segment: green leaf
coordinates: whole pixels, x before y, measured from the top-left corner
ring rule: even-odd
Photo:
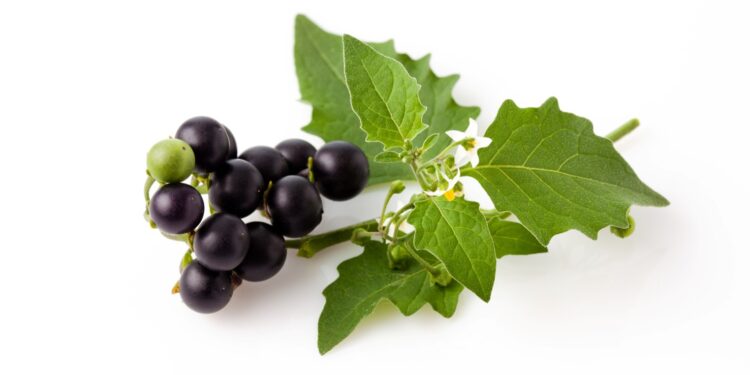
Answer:
[[[414,60],[404,53],[393,56],[404,65],[409,72],[422,86],[420,93],[421,102],[428,108],[422,120],[430,126],[426,131],[419,134],[412,143],[419,146],[428,136],[437,135],[437,139],[432,147],[422,157],[427,160],[435,156],[451,143],[451,139],[444,133],[449,130],[467,130],[469,118],[478,118],[480,111],[479,107],[466,107],[458,105],[453,98],[452,91],[460,76],[455,74],[444,77],[438,77],[430,68],[429,64],[431,56],[427,55],[421,58]]]
[[[350,100],[344,77],[343,45],[341,36],[324,31],[302,14],[296,17],[295,32],[295,65],[302,99],[313,106],[311,122],[302,129],[307,132],[321,137],[324,141],[345,140],[353,143],[362,148],[370,161],[370,172],[369,185],[399,180],[413,180],[414,176],[407,165],[399,163],[384,164],[373,161],[374,156],[383,151],[381,143],[365,142],[365,132],[359,127],[359,122],[351,107]],[[468,124],[468,119],[477,117],[480,110],[476,107],[462,107],[456,104],[450,94],[459,76],[437,77],[429,68],[429,57],[413,61],[408,55],[396,53],[392,41],[382,43],[368,43],[384,55],[398,59],[419,82],[422,86],[419,93],[422,103],[428,107],[423,117],[423,122],[432,125],[416,137],[415,144],[419,145],[423,138],[432,133],[441,134],[437,146],[445,147],[447,137],[444,132],[451,129],[465,130]],[[439,147],[434,147],[430,153],[437,152]]]
[[[390,151],[385,151],[378,154],[374,157],[374,160],[379,163],[396,163],[401,162],[401,158],[400,158],[398,153]]]
[[[318,345],[321,354],[326,353],[350,334],[364,317],[371,313],[377,304],[384,299],[390,300],[404,315],[408,316],[419,310],[424,304],[429,303],[435,311],[446,317],[452,316],[456,308],[459,295],[463,288],[460,284],[454,282],[445,287],[432,284],[426,270],[413,261],[407,263],[404,270],[391,270],[388,266],[388,260],[386,254],[387,248],[383,243],[371,241],[365,244],[364,252],[358,256],[343,262],[338,267],[339,277],[323,291],[326,301],[318,323],[319,330]],[[428,258],[431,263],[439,264],[434,258]]]
[[[503,103],[495,120],[484,134],[494,140],[490,146],[479,151],[480,164],[476,167],[462,170],[463,174],[477,179],[489,195],[497,209],[512,212],[541,243],[546,245],[554,235],[574,228],[595,239],[599,230],[607,226],[628,228],[627,212],[631,204],[662,206],[669,205],[667,200],[644,184],[614,148],[611,141],[595,135],[590,121],[569,113],[561,112],[556,99],[552,98],[538,108],[518,108],[512,100]]]
[[[402,147],[427,127],[421,120],[426,109],[419,100],[419,85],[415,78],[411,77],[403,65],[394,59],[385,56],[366,44],[349,35],[344,35],[344,48],[345,76],[351,99],[352,107],[360,120],[362,129],[367,133],[366,141],[383,143],[386,148]]]
[[[429,150],[431,148],[435,145],[439,138],[439,134],[433,133],[428,136],[424,141],[420,147],[425,150]]]
[[[422,200],[415,203],[415,207],[406,220],[415,227],[414,236],[414,244],[417,249],[428,251],[437,257],[456,280],[472,291],[485,301],[489,301],[495,277],[496,259],[493,241],[486,220],[480,211],[477,203],[458,198],[450,201],[441,196]]]
[[[494,244],[497,258],[499,259],[507,255],[528,255],[547,252],[547,248],[543,245],[521,224],[503,219],[498,216],[495,216],[488,219],[488,225]]]

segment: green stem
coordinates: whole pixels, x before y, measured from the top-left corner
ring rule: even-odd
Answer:
[[[384,201],[381,211],[380,217],[378,223],[378,227],[379,229],[383,227],[383,222],[384,224],[386,210],[391,198],[394,194],[395,193],[393,189],[391,187],[388,192]]]
[[[316,235],[311,235],[296,239],[287,240],[284,245],[288,248],[294,248],[299,249],[298,256],[310,258],[320,251],[328,247],[351,240],[353,232],[357,229],[360,228],[373,232],[378,230],[378,222],[375,218],[363,222],[340,228],[336,230]]]
[[[413,247],[411,241],[405,240],[407,241],[403,241],[403,246],[407,251],[411,257],[415,259],[419,264],[429,272],[435,276],[437,276],[440,272],[438,269],[421,257]]]
[[[400,209],[395,212],[388,224],[386,228],[379,227],[384,236],[387,236],[390,231],[390,226],[396,225],[396,230],[394,233],[394,237],[398,237],[397,231],[400,224],[405,218],[402,218],[401,215],[406,211],[414,208],[414,203],[410,203],[400,208]]]
[[[417,163],[416,159],[412,159],[409,165],[412,172],[420,186],[423,191],[426,191],[431,190],[429,186],[426,183],[420,176],[418,172],[421,168],[419,164]]]
[[[189,247],[190,250],[194,249],[193,248],[193,240],[194,232],[190,232],[181,234],[171,234],[169,233],[161,232],[163,236],[171,240],[178,241],[186,243]]]
[[[604,137],[614,142],[617,141],[634,130],[640,125],[639,120],[634,118],[630,120],[616,129]]]
[[[467,139],[461,139],[463,140],[455,141],[450,144],[437,155],[425,163],[423,163],[423,166],[426,166],[432,164],[437,161],[442,159],[443,158],[455,147],[459,146],[464,143]]]
[[[500,219],[504,219],[512,215],[509,211],[499,211],[495,209],[480,209],[481,213],[486,217],[488,218],[495,217],[499,217]]]
[[[309,182],[314,184],[315,182],[313,170],[313,166],[314,160],[312,156],[310,156],[307,161],[308,177]]]
[[[144,194],[145,202],[147,203],[147,207],[150,202],[150,191],[152,187],[155,182],[155,180],[147,171],[147,177],[144,186]]]
[[[150,214],[149,208],[150,204],[150,191],[155,181],[155,180],[147,170],[147,177],[144,186],[144,191],[145,207],[144,218],[149,224],[152,228],[156,228],[156,223],[151,219]]]

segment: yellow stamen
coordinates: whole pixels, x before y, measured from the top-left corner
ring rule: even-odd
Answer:
[[[466,147],[467,151],[469,151],[476,147],[476,140],[474,139],[470,139],[466,141],[465,149]]]
[[[452,189],[450,189],[443,194],[444,196],[449,202],[454,200],[456,196],[454,190]]]

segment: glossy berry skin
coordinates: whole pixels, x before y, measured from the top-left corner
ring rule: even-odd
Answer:
[[[238,157],[253,164],[262,174],[266,184],[270,181],[275,181],[287,175],[288,173],[288,166],[286,161],[280,152],[273,148],[265,146],[256,146],[246,150]]]
[[[221,271],[214,271],[209,269],[197,261],[193,261],[183,270],[179,282],[179,287],[181,298],[186,305],[193,310],[200,313],[213,313],[220,310],[227,305],[231,298],[233,293],[233,288],[231,278],[231,272]]]
[[[147,168],[151,176],[157,181],[162,184],[166,183],[181,182],[190,176],[195,165],[195,156],[190,146],[184,141],[177,139],[166,139],[155,144],[149,151],[147,157]]]
[[[191,147],[195,155],[195,166],[194,170],[196,173],[205,174],[212,172],[224,162],[229,154],[230,141],[224,126],[213,119],[208,117],[195,117],[188,120],[180,126],[176,134],[176,138],[183,140]]]
[[[227,160],[236,159],[238,154],[238,152],[235,138],[233,134],[228,127],[224,126],[224,128],[227,134],[229,144],[228,145],[228,149]]]
[[[285,262],[287,254],[283,237],[272,226],[262,222],[251,222],[246,225],[250,236],[250,247],[247,254],[242,262],[234,271],[244,280],[256,282],[267,280],[279,272]]]
[[[369,174],[368,161],[363,151],[355,145],[345,141],[335,141],[326,144],[319,149],[314,157],[313,174],[320,194],[332,200],[341,201],[351,199],[361,192],[366,187]]]
[[[295,175],[291,175],[282,178],[273,184],[268,194],[267,203],[273,226],[283,235],[291,237],[301,237],[311,232],[322,221],[322,201],[315,187],[305,178]]]
[[[288,174],[296,174],[304,169],[306,169],[308,165],[308,158],[315,156],[316,148],[308,142],[301,139],[288,139],[280,143],[275,147],[282,155],[287,162],[288,166]]]
[[[200,193],[194,187],[181,183],[172,183],[160,187],[150,200],[149,211],[150,216],[160,230],[167,233],[178,234],[190,232],[198,226],[204,214],[204,204]]]
[[[196,259],[208,268],[217,271],[230,271],[239,265],[247,253],[250,243],[250,239],[245,224],[238,217],[225,213],[215,213],[205,220],[195,232],[193,244]]]
[[[209,201],[213,207],[219,211],[228,213],[241,218],[250,214],[258,207],[262,200],[262,193],[264,185],[264,181],[260,172],[250,163],[241,159],[234,159],[226,162],[212,174],[211,179],[209,193]]]

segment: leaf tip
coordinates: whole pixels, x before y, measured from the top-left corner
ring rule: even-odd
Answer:
[[[500,110],[508,110],[512,109],[514,110],[519,108],[517,104],[511,99],[506,99],[501,105]]]
[[[549,98],[542,104],[541,108],[542,107],[550,107],[559,111],[560,110],[559,103],[558,99],[555,97],[553,96]]]
[[[323,343],[319,340],[318,343],[318,350],[320,355],[322,356],[329,352],[332,348],[331,346]]]
[[[301,13],[298,13],[295,17],[295,23],[299,24],[300,23],[307,22],[311,22],[309,18],[305,15]]]
[[[343,36],[342,37],[345,45],[347,44],[356,43],[361,44],[363,43],[356,38],[349,34],[343,34]]]
[[[311,19],[304,14],[298,13],[295,17],[295,21],[294,23],[296,32],[300,32],[303,29],[312,28],[316,29],[320,29]]]

